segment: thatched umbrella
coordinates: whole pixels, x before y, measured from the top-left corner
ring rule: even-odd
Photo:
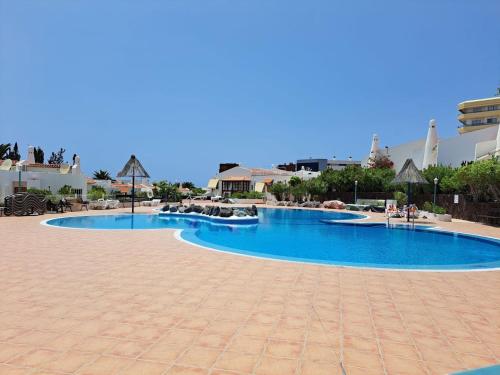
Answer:
[[[415,165],[412,159],[407,159],[404,164],[402,168],[395,178],[393,179],[392,184],[402,184],[406,183],[408,186],[408,200],[407,207],[408,205],[407,216],[407,220],[409,223],[410,215],[410,206],[412,198],[412,189],[411,191],[412,184],[427,184],[428,182]]]
[[[117,177],[132,177],[132,213],[134,213],[135,193],[135,177],[142,177],[149,178],[149,175],[140,162],[135,156],[136,155],[131,155],[129,160],[121,171],[117,175]]]

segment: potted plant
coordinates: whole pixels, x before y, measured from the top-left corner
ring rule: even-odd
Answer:
[[[428,201],[425,201],[422,207],[421,214],[426,217],[432,219],[436,219],[436,217],[433,211],[434,208],[432,203]]]
[[[442,207],[435,205],[433,209],[433,211],[436,216],[437,220],[445,222],[450,222],[452,221],[452,217],[450,214],[446,214],[446,210]]]

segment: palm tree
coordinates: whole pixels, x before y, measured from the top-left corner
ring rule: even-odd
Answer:
[[[0,159],[6,159],[10,153],[10,148],[11,144],[9,143],[5,144],[0,144]]]
[[[94,171],[93,175],[94,179],[101,180],[110,180],[112,179],[111,176],[108,171],[104,170],[97,170],[99,171]]]

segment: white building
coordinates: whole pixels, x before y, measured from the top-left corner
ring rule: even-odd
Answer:
[[[500,126],[498,125],[462,134],[449,138],[440,139],[438,136],[438,130],[435,120],[431,120],[427,132],[427,137],[412,141],[396,146],[390,146],[383,149],[378,149],[378,137],[376,141],[378,153],[387,155],[394,164],[394,167],[397,172],[401,169],[406,159],[411,158],[419,169],[424,169],[431,165],[440,165],[456,167],[460,167],[463,162],[468,162],[486,159],[491,157],[498,153],[500,140]],[[370,156],[367,156],[363,161],[364,166],[368,165]],[[425,134],[424,128],[421,134]]]
[[[28,156],[26,160],[22,160],[18,162],[8,160],[0,160],[0,201],[17,191],[26,191],[26,189],[33,188],[49,190],[56,194],[65,184],[71,186],[74,194],[85,198],[87,193],[87,187],[86,178],[82,173],[80,163],[80,158],[76,156],[74,165],[64,164],[40,164],[34,162],[33,148],[31,145],[28,149]]]
[[[281,182],[287,183],[291,177],[296,176],[304,180],[307,180],[319,176],[320,172],[315,172],[302,169],[296,172],[285,171],[275,168],[268,169],[260,168],[250,168],[241,166],[237,166],[217,174],[208,181],[208,191],[213,196],[218,195],[222,196],[234,193],[249,192],[253,191],[263,193],[268,191],[268,187],[274,183]]]

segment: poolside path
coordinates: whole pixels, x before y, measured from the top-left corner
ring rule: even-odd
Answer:
[[[476,272],[435,272],[385,271],[309,265],[252,258],[207,250],[175,240],[173,230],[135,231],[98,231],[55,228],[40,225],[40,221],[55,216],[0,218],[0,374],[109,374],[289,375],[341,374],[340,360],[348,374],[441,374],[500,362],[500,271]],[[447,229],[500,237],[500,229],[466,222],[442,224]],[[77,214],[103,214],[96,210]],[[371,220],[382,220],[376,214]]]

